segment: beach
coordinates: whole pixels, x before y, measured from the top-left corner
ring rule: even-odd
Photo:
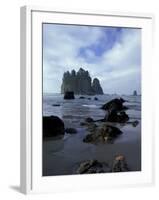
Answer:
[[[129,171],[141,171],[141,96],[125,95],[109,95],[109,94],[90,96],[84,95],[84,99],[80,99],[80,95],[75,95],[75,99],[71,100],[64,100],[62,94],[56,94],[44,93],[43,98],[43,116],[50,116],[52,115],[57,116],[62,119],[65,125],[65,128],[75,128],[78,132],[74,134],[65,133],[64,137],[59,139],[50,138],[43,141],[43,176],[62,175],[67,175],[76,174],[76,170],[81,162],[88,160],[94,159],[100,162],[105,162],[111,167],[113,160],[116,155],[124,155],[130,170]],[[128,123],[122,124],[117,123],[113,123],[113,125],[121,130],[122,134],[118,137],[111,143],[98,144],[84,143],[83,139],[88,133],[86,127],[81,125],[81,124],[86,118],[90,117],[96,120],[102,119],[105,115],[106,111],[101,109],[101,106],[107,102],[115,98],[119,98],[120,97],[127,101],[123,104],[128,107],[127,113],[129,117],[129,121],[134,121],[136,120],[140,123],[135,127]],[[98,100],[93,99],[96,97]]]

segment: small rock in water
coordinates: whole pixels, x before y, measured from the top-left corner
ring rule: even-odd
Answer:
[[[74,92],[72,91],[67,91],[66,93],[65,91],[64,98],[65,99],[69,99],[67,100],[71,99],[75,99]]]
[[[135,127],[139,124],[139,121],[135,120],[137,121],[132,122],[132,126]]]
[[[89,117],[85,119],[85,122],[90,123],[94,121],[91,117]]]
[[[87,125],[89,123],[84,122],[80,122],[80,125],[83,126]]]
[[[125,172],[129,171],[125,157],[123,155],[119,155],[117,156],[116,156],[113,162],[112,171],[113,172]]]
[[[90,96],[88,99],[89,100],[91,100]]]
[[[97,101],[99,99],[97,97],[93,97],[95,98],[93,99]]]
[[[85,99],[85,97],[84,96],[80,96],[79,99]]]
[[[61,105],[59,104],[53,104],[52,106],[53,106],[57,107]]]
[[[105,121],[112,122],[125,123],[129,120],[129,116],[125,113],[125,111],[118,112],[114,111],[110,111],[112,112],[108,112],[108,114],[106,114],[105,119]]]
[[[71,134],[76,134],[77,132],[78,131],[74,128],[67,128],[66,127],[65,132]]]

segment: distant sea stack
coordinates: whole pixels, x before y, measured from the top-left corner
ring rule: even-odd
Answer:
[[[63,74],[63,78],[61,88],[61,93],[63,94],[69,91],[75,92],[74,93],[74,94],[85,95],[92,95],[103,94],[103,90],[100,84],[100,81],[96,78],[93,79],[93,82],[88,71],[86,71],[82,68],[80,68],[79,71],[72,70],[71,72],[68,71]]]
[[[137,91],[135,90],[134,89],[133,96],[137,96]]]

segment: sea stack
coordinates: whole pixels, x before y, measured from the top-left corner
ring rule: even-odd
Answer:
[[[103,91],[99,81],[97,78],[94,78],[92,85],[92,88],[95,94],[103,94]]]
[[[61,88],[61,93],[64,94],[69,91],[74,92],[74,94],[83,95],[90,95],[103,94],[103,90],[100,84],[100,83],[99,79],[95,78],[94,77],[93,82],[88,71],[83,69],[84,68],[80,68],[77,72],[74,70],[73,70],[70,72],[68,71],[63,74],[63,76]]]
[[[134,89],[133,96],[137,96],[137,91],[135,90]]]

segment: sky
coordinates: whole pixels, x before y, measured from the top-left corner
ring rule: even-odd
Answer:
[[[60,93],[62,81],[63,73],[69,70],[75,69],[77,71],[81,68],[88,70],[92,79],[96,77],[100,80],[104,93],[115,94],[113,93],[122,94],[132,94],[135,89],[139,93],[141,93],[141,29],[118,27],[85,26],[54,24],[43,24],[43,92],[54,93]]]

